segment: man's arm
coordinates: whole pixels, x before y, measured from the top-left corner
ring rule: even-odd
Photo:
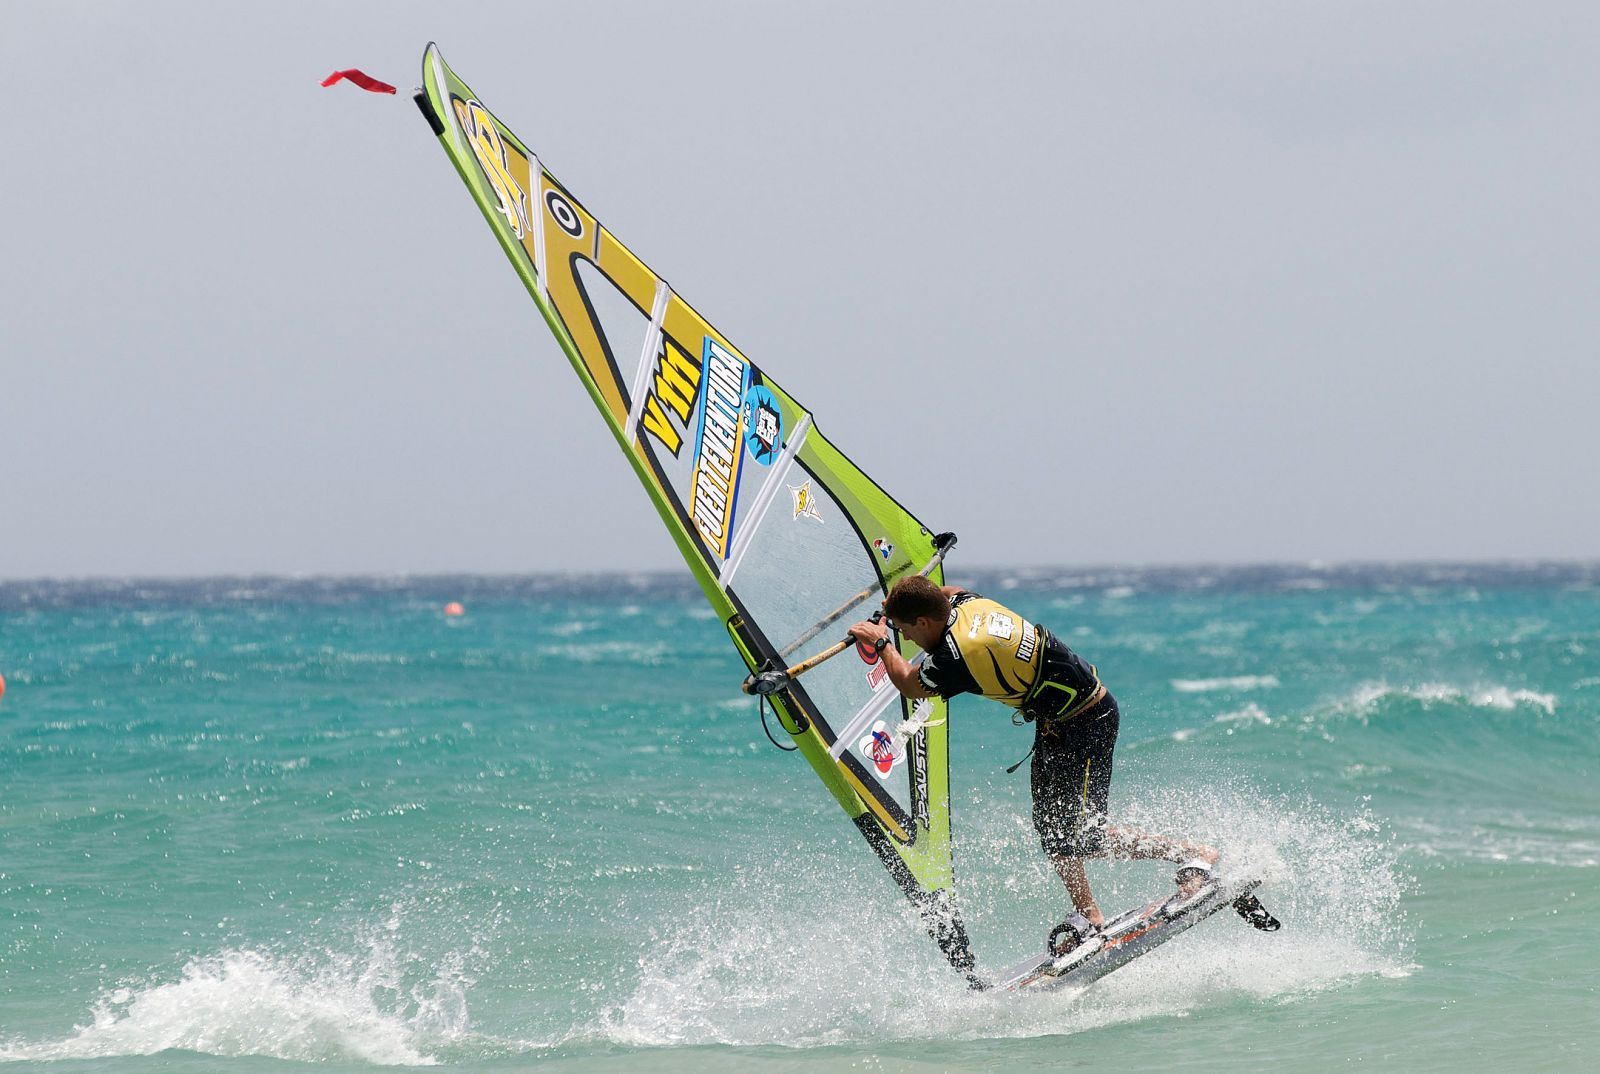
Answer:
[[[902,696],[914,700],[935,696],[934,691],[930,690],[921,680],[917,668],[904,658],[897,649],[891,645],[884,648],[880,656],[885,666],[891,681]]]
[[[879,654],[891,681],[902,696],[914,700],[935,696],[935,692],[931,690],[921,681],[918,671],[892,644],[888,628],[882,624],[869,621],[855,623],[849,630],[849,636],[869,645],[875,645],[880,638],[885,643]]]

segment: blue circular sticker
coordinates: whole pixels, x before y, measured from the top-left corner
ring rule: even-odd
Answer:
[[[772,392],[763,385],[752,385],[747,391],[744,400],[744,437],[747,448],[754,460],[763,465],[770,465],[783,447],[783,430],[781,413],[778,402]]]

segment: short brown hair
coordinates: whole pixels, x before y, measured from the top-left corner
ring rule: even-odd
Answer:
[[[949,617],[950,607],[949,601],[941,588],[923,575],[915,575],[900,580],[893,586],[884,605],[886,615],[897,623],[909,623],[924,616],[942,622]]]

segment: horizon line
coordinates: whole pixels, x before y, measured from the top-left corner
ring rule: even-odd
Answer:
[[[0,575],[0,586],[52,583],[178,583],[183,582],[269,580],[297,582],[367,580],[487,579],[601,577],[662,579],[681,576],[685,581],[695,581],[687,565],[652,568],[554,568],[539,570],[478,570],[444,569],[372,571],[335,571],[251,570],[186,574],[170,573]],[[995,565],[975,564],[965,569],[971,574],[1035,574],[1043,572],[1118,572],[1296,570],[1328,573],[1362,569],[1453,569],[1492,568],[1518,570],[1600,568],[1600,555],[1590,559],[1559,557],[1405,558],[1374,558],[1278,560],[1120,562]]]

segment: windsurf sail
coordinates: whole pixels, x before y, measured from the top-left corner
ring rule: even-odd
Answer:
[[[416,101],[644,488],[749,669],[783,668],[803,645],[832,641],[843,625],[873,613],[893,579],[923,570],[940,583],[943,547],[932,533],[832,444],[806,409],[615,237],[457,77],[430,43]],[[905,893],[952,965],[969,973],[974,961],[953,899],[946,703],[934,698],[913,715],[894,688],[877,653],[862,647],[816,666],[769,698],[784,729]],[[894,642],[908,655],[915,649],[896,633]]]

